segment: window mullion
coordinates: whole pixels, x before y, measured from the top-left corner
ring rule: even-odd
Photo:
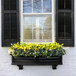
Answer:
[[[52,2],[51,1],[52,5],[52,11],[51,16],[52,14],[52,42],[55,42],[55,33],[54,34],[53,32],[55,32],[55,7],[54,8],[55,4],[55,0],[51,0]]]
[[[33,20],[32,23],[32,30],[31,28],[32,32],[32,41],[33,39]]]
[[[23,0],[19,1],[21,2],[20,14],[21,14],[20,19],[20,26],[21,24],[20,29],[21,30],[20,35],[21,36],[20,39],[22,43],[23,41],[23,34],[24,30],[23,25],[23,15],[24,17],[23,10]]]
[[[43,39],[43,27],[42,29],[42,41]]]

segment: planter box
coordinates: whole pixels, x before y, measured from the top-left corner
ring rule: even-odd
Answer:
[[[56,69],[57,65],[62,65],[62,56],[58,57],[52,57],[48,58],[44,57],[36,57],[38,58],[30,57],[16,57],[12,56],[12,65],[16,65],[20,68],[18,69],[23,69],[23,65],[52,65],[52,69]]]

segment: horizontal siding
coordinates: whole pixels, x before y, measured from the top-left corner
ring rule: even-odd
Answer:
[[[68,50],[67,51],[67,53],[64,57],[63,55],[63,65],[59,65],[57,68],[57,70],[52,70],[52,67],[50,66],[24,66],[24,69],[23,70],[19,70],[17,66],[13,65],[11,65],[11,57],[8,53],[8,49],[6,46],[5,48],[1,47],[1,3],[0,5],[0,76],[76,76],[76,25],[75,28],[75,34],[74,32],[75,36],[75,47],[71,48],[73,47],[69,48],[69,47],[64,49]],[[76,7],[75,10],[75,17],[74,15],[75,19],[75,26],[76,24]],[[76,6],[76,0],[75,1],[75,8]],[[0,4],[1,2],[1,0],[0,0]]]
[[[1,46],[1,0],[0,1],[0,48]]]

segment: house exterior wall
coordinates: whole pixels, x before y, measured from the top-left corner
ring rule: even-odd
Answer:
[[[2,14],[1,9],[1,0],[0,1],[0,76],[76,76],[76,0],[75,0],[74,4],[75,2],[74,7],[74,37],[75,41],[74,39],[75,43],[75,47],[69,47],[65,48],[67,51],[66,55],[63,56],[63,65],[59,65],[57,68],[57,70],[52,70],[52,67],[50,66],[24,66],[24,69],[23,70],[19,70],[19,68],[15,65],[11,65],[11,57],[8,53],[8,48],[6,47],[1,47],[1,12]]]

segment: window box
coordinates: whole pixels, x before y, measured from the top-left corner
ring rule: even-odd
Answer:
[[[30,57],[16,57],[12,56],[12,65],[17,65],[21,71],[22,68],[23,70],[23,65],[52,65],[52,69],[56,69],[57,65],[62,65],[62,56],[56,57],[48,57],[50,58],[44,57],[36,57],[38,58]]]
[[[13,45],[9,48],[9,54],[13,55],[12,56],[12,65],[16,65],[19,66],[19,69],[23,69],[23,65],[52,65],[52,68],[55,69],[56,69],[57,65],[61,65],[62,63],[62,57],[65,53],[65,51],[62,46],[64,45],[62,43],[61,45],[58,43],[19,43],[15,44],[11,44]]]

